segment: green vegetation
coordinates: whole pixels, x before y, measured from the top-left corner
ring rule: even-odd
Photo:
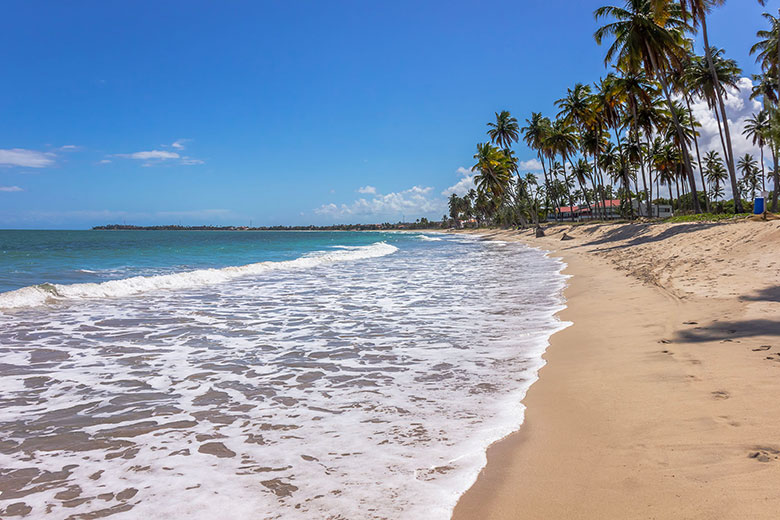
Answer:
[[[770,27],[757,33],[758,40],[751,49],[764,73],[755,77],[752,98],[761,100],[764,108],[748,120],[743,132],[760,150],[759,160],[748,154],[738,158],[733,155],[731,130],[724,103],[728,88],[736,88],[742,72],[737,63],[725,56],[725,50],[710,45],[707,29],[707,15],[726,0],[625,0],[622,6],[603,6],[593,13],[602,25],[594,34],[595,43],[606,46],[604,65],[611,71],[593,85],[575,84],[556,104],[559,111],[554,120],[533,112],[523,126],[507,110],[495,113],[495,120],[488,123],[487,142],[477,144],[474,169],[477,189],[461,197],[453,193],[449,200],[450,222],[468,220],[480,225],[527,226],[548,219],[562,220],[562,209],[573,222],[575,214],[566,208],[576,206],[594,219],[652,217],[652,204],[670,204],[677,215],[669,221],[723,220],[748,211],[756,195],[772,186],[771,211],[778,210],[780,126],[780,18],[763,14]],[[704,100],[717,120],[721,147],[703,154],[699,144],[699,126],[691,106],[698,99]],[[542,178],[521,171],[512,146],[521,139],[535,152],[542,171]],[[700,34],[704,44],[701,55],[696,55],[693,36]],[[769,172],[764,164],[765,149],[775,165]],[[728,189],[732,199],[724,200]]]
[[[701,213],[699,214],[678,215],[664,219],[664,222],[676,223],[695,222],[714,222],[726,220],[734,220],[746,218],[751,215],[746,213],[744,214],[722,213],[715,214],[711,213]]]

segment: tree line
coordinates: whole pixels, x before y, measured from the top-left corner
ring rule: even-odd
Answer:
[[[764,13],[769,28],[759,31],[751,50],[763,72],[753,76],[751,99],[761,100],[762,110],[750,117],[742,132],[760,151],[759,161],[749,154],[735,158],[725,103],[729,88],[737,88],[742,72],[736,61],[727,57],[723,49],[710,45],[707,24],[708,14],[726,0],[626,0],[623,6],[601,6],[593,14],[601,23],[594,35],[595,42],[606,47],[604,63],[611,71],[593,85],[577,83],[555,102],[558,112],[552,119],[534,111],[522,126],[507,110],[495,113],[495,120],[488,123],[487,142],[477,144],[473,169],[476,188],[463,196],[452,194],[449,199],[449,217],[458,220],[474,218],[479,224],[536,225],[549,215],[561,218],[561,208],[579,205],[597,219],[615,212],[613,200],[620,200],[617,212],[625,218],[652,217],[652,204],[670,203],[677,212],[743,213],[751,208],[751,200],[771,186],[771,211],[777,211],[780,147],[780,18]],[[695,119],[692,105],[703,99],[717,122],[721,149],[702,152],[699,141],[701,123]],[[521,140],[535,152],[543,177],[519,172],[519,162],[512,147]],[[704,53],[696,55],[693,36],[702,35]],[[771,157],[773,168],[767,171],[764,161]],[[727,187],[732,197],[725,201]]]

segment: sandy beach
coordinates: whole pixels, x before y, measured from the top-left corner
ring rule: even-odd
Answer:
[[[488,464],[473,487],[462,498],[453,516],[455,520],[580,518],[695,519],[775,519],[780,511],[780,274],[780,222],[743,221],[724,223],[579,225],[550,227],[545,238],[534,239],[530,232],[476,231],[487,238],[524,241],[564,259],[571,279],[565,294],[569,306],[559,317],[574,324],[553,336],[540,377],[525,397],[526,419],[521,429],[488,449]],[[564,231],[573,240],[561,241]]]

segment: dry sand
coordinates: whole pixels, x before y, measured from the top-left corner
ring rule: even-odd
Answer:
[[[573,276],[565,293],[569,306],[560,317],[575,324],[554,336],[545,356],[548,362],[526,397],[526,420],[520,431],[493,445],[488,452],[488,464],[473,487],[462,498],[454,514],[454,520],[531,519],[780,519],[780,222],[744,222],[719,223],[558,226],[548,230],[548,238],[534,239],[529,232],[479,232],[494,238],[523,241],[554,252],[568,264],[567,273]],[[575,239],[561,242],[563,231]]]

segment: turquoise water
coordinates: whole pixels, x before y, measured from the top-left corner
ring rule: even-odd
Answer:
[[[0,479],[13,479],[12,489],[0,494],[0,517],[13,505],[37,519],[90,518],[108,515],[118,520],[183,518],[197,520],[220,518],[295,520],[335,518],[354,520],[448,520],[459,495],[469,488],[485,463],[486,446],[517,429],[523,420],[522,397],[536,376],[550,334],[564,326],[554,316],[562,308],[560,262],[522,245],[445,234],[360,232],[1,231],[0,240],[0,428]]]
[[[277,262],[295,259],[306,253],[331,249],[335,246],[365,246],[381,241],[391,244],[402,242],[413,245],[415,235],[392,233],[366,232],[210,231],[43,231],[0,230],[0,293],[44,283],[65,284],[97,282],[207,268],[220,268],[269,261]]]

